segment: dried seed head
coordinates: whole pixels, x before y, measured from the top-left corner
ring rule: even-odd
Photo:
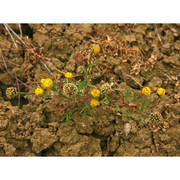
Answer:
[[[130,132],[131,130],[131,125],[129,123],[125,123],[124,128],[125,137],[126,135],[127,137]]]
[[[6,92],[6,96],[10,99],[14,99],[12,98],[16,97],[17,93],[17,88],[15,87],[9,87],[8,89],[7,87],[5,94]]]
[[[109,83],[106,83],[102,84],[102,85],[100,89],[103,93],[107,93],[112,91],[111,85]]]
[[[160,114],[155,112],[151,112],[153,113],[150,113],[149,117],[148,117],[150,121],[155,122],[159,122],[161,118],[160,119]]]
[[[63,87],[63,94],[68,97],[71,97],[77,94],[77,90],[78,90],[76,85],[72,83],[66,83]]]

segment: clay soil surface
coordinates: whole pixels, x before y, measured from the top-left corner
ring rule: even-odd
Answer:
[[[22,24],[21,26],[14,24],[5,25],[1,24],[0,27],[0,156],[180,156],[180,73],[180,24]],[[110,83],[115,90],[116,94],[114,98],[116,104],[121,103],[120,108],[110,103],[105,105],[100,105],[93,111],[87,111],[85,115],[79,111],[74,111],[69,121],[62,121],[62,116],[67,115],[62,112],[59,115],[51,98],[47,98],[44,102],[41,97],[36,97],[33,93],[34,83],[39,82],[41,78],[56,78],[57,82],[61,83],[64,78],[62,72],[72,72],[76,80],[80,80],[82,76],[79,72],[79,66],[86,64],[86,57],[92,44],[100,44],[101,50],[97,57],[100,63],[92,70],[93,77],[92,82],[97,88],[103,83]],[[144,111],[143,117],[137,114],[138,104],[127,104],[123,105],[121,98],[129,91],[136,92],[140,92],[143,86],[147,86],[152,89],[152,93],[149,98],[151,106]],[[21,92],[25,92],[30,94],[29,96],[19,95],[12,98],[7,98],[6,91],[8,87],[15,87]],[[158,96],[156,90],[160,87],[166,88],[166,94],[162,96]],[[131,127],[127,134],[124,129],[127,124]],[[109,94],[112,99],[114,94]]]

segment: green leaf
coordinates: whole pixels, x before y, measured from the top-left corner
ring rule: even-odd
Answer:
[[[138,99],[139,94],[138,96],[138,94],[134,92],[133,97],[133,101],[135,101],[135,103]]]
[[[146,123],[144,121],[144,118],[141,114],[140,117],[140,123],[142,124]]]
[[[149,103],[145,100],[143,100],[139,110],[140,110],[140,113],[143,113],[144,109],[149,107]]]
[[[124,93],[124,98],[129,98],[131,94],[131,92],[132,91],[128,90]]]
[[[80,73],[85,73],[86,71],[85,67],[83,67],[81,66],[79,70],[80,70]]]
[[[115,105],[115,109],[114,107],[115,112],[120,112],[121,108],[122,107],[116,106]]]
[[[133,116],[132,115],[133,113],[131,111],[127,111],[127,115],[129,118]]]

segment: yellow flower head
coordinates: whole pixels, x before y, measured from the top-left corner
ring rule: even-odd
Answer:
[[[95,107],[100,105],[100,102],[98,100],[94,99],[92,99],[90,103],[91,106],[94,107]]]
[[[72,79],[73,75],[71,72],[67,72],[66,74],[65,72],[65,77],[70,79],[71,77]]]
[[[38,87],[37,87],[34,92],[35,92],[35,95],[38,96],[39,96],[43,95],[44,91],[42,88]]]
[[[149,88],[151,87],[144,87],[142,90],[142,94],[149,96],[152,92],[153,91]]]
[[[158,88],[157,90],[157,94],[161,96],[161,95],[165,95],[166,91],[164,88]]]
[[[53,86],[53,80],[49,78],[45,78],[47,79],[41,79],[41,83],[44,88],[47,89],[51,89]]]
[[[100,95],[100,90],[96,89],[94,89],[91,91],[91,95],[95,98],[99,97]]]
[[[93,44],[92,47],[93,52],[95,55],[100,53],[100,46],[97,44]]]

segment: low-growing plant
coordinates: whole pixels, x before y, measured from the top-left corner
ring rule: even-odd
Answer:
[[[9,88],[6,90],[7,97],[12,98],[17,94],[25,95],[26,97],[33,94],[38,97],[42,99],[44,103],[46,103],[48,108],[62,121],[68,121],[72,119],[74,113],[77,111],[84,115],[87,111],[91,110],[95,111],[98,106],[103,106],[109,108],[114,108],[115,112],[120,112],[122,107],[125,107],[127,110],[127,115],[130,119],[134,113],[138,114],[141,123],[144,123],[145,113],[146,109],[151,108],[148,98],[151,95],[152,91],[150,87],[143,87],[141,92],[136,92],[128,88],[124,93],[118,92],[118,94],[122,94],[120,96],[116,94],[117,92],[113,89],[111,84],[107,82],[99,85],[94,85],[92,79],[94,78],[93,69],[99,64],[98,56],[101,50],[99,44],[93,44],[90,50],[87,61],[80,66],[79,67],[80,76],[76,76],[73,72],[62,72],[63,76],[60,84],[56,79],[48,77],[40,79],[39,82],[34,84],[33,92],[29,93],[21,92],[17,92],[17,89]],[[161,88],[158,88],[156,93],[160,96],[165,95],[165,89]]]
[[[115,106],[115,112],[121,113],[121,108],[123,107],[127,110],[125,111],[128,118],[132,118],[133,114],[134,114],[138,115],[139,123],[144,123],[144,120],[147,115],[146,114],[146,110],[149,110],[151,108],[151,104],[148,98],[150,94],[146,93],[144,95],[143,91],[144,93],[143,89],[141,92],[135,92],[134,90],[128,89],[124,91],[120,97],[120,99],[116,100],[113,101],[113,105]]]

